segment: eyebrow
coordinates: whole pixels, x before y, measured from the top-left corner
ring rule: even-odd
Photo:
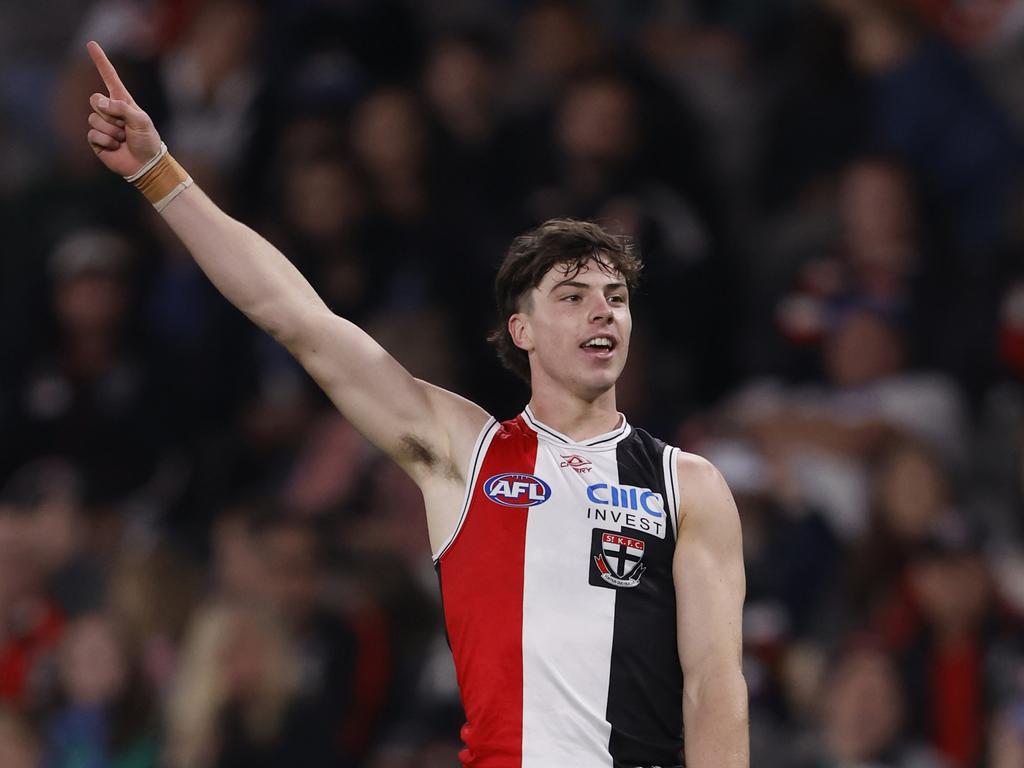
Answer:
[[[557,283],[548,291],[551,293],[562,287],[572,287],[582,289],[590,289],[591,285],[570,278]],[[627,288],[626,284],[621,282],[609,283],[604,286],[604,290],[617,290]]]

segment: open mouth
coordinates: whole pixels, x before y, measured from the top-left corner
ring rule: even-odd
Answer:
[[[584,350],[588,354],[599,357],[610,357],[616,346],[615,340],[609,337],[599,336],[588,340],[581,344],[580,348]]]

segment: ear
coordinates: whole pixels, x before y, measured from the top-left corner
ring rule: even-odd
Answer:
[[[532,340],[528,316],[523,313],[517,313],[510,316],[508,322],[508,331],[515,346],[527,352],[533,351],[534,346]]]

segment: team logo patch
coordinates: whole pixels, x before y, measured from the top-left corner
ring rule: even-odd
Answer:
[[[561,455],[562,460],[560,464],[560,468],[571,468],[579,474],[589,473],[592,468],[592,462],[578,455],[573,454],[571,455]]]
[[[595,586],[609,586],[613,588],[632,588],[638,585],[646,570],[643,560],[647,546],[643,540],[625,534],[599,529],[593,529],[592,550],[592,563],[590,583]]]
[[[534,475],[519,473],[506,473],[493,476],[486,480],[483,489],[488,498],[501,505],[512,507],[529,507],[541,504],[551,497],[551,488],[547,483]]]

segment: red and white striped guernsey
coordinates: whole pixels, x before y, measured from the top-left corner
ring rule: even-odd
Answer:
[[[474,448],[461,519],[449,540],[435,554],[447,629],[467,718],[460,760],[473,768],[621,768],[682,766],[682,673],[678,657],[672,562],[678,521],[677,450],[633,427],[621,416],[618,428],[580,443],[539,422],[528,408],[515,419],[501,423],[491,420],[483,429]]]

